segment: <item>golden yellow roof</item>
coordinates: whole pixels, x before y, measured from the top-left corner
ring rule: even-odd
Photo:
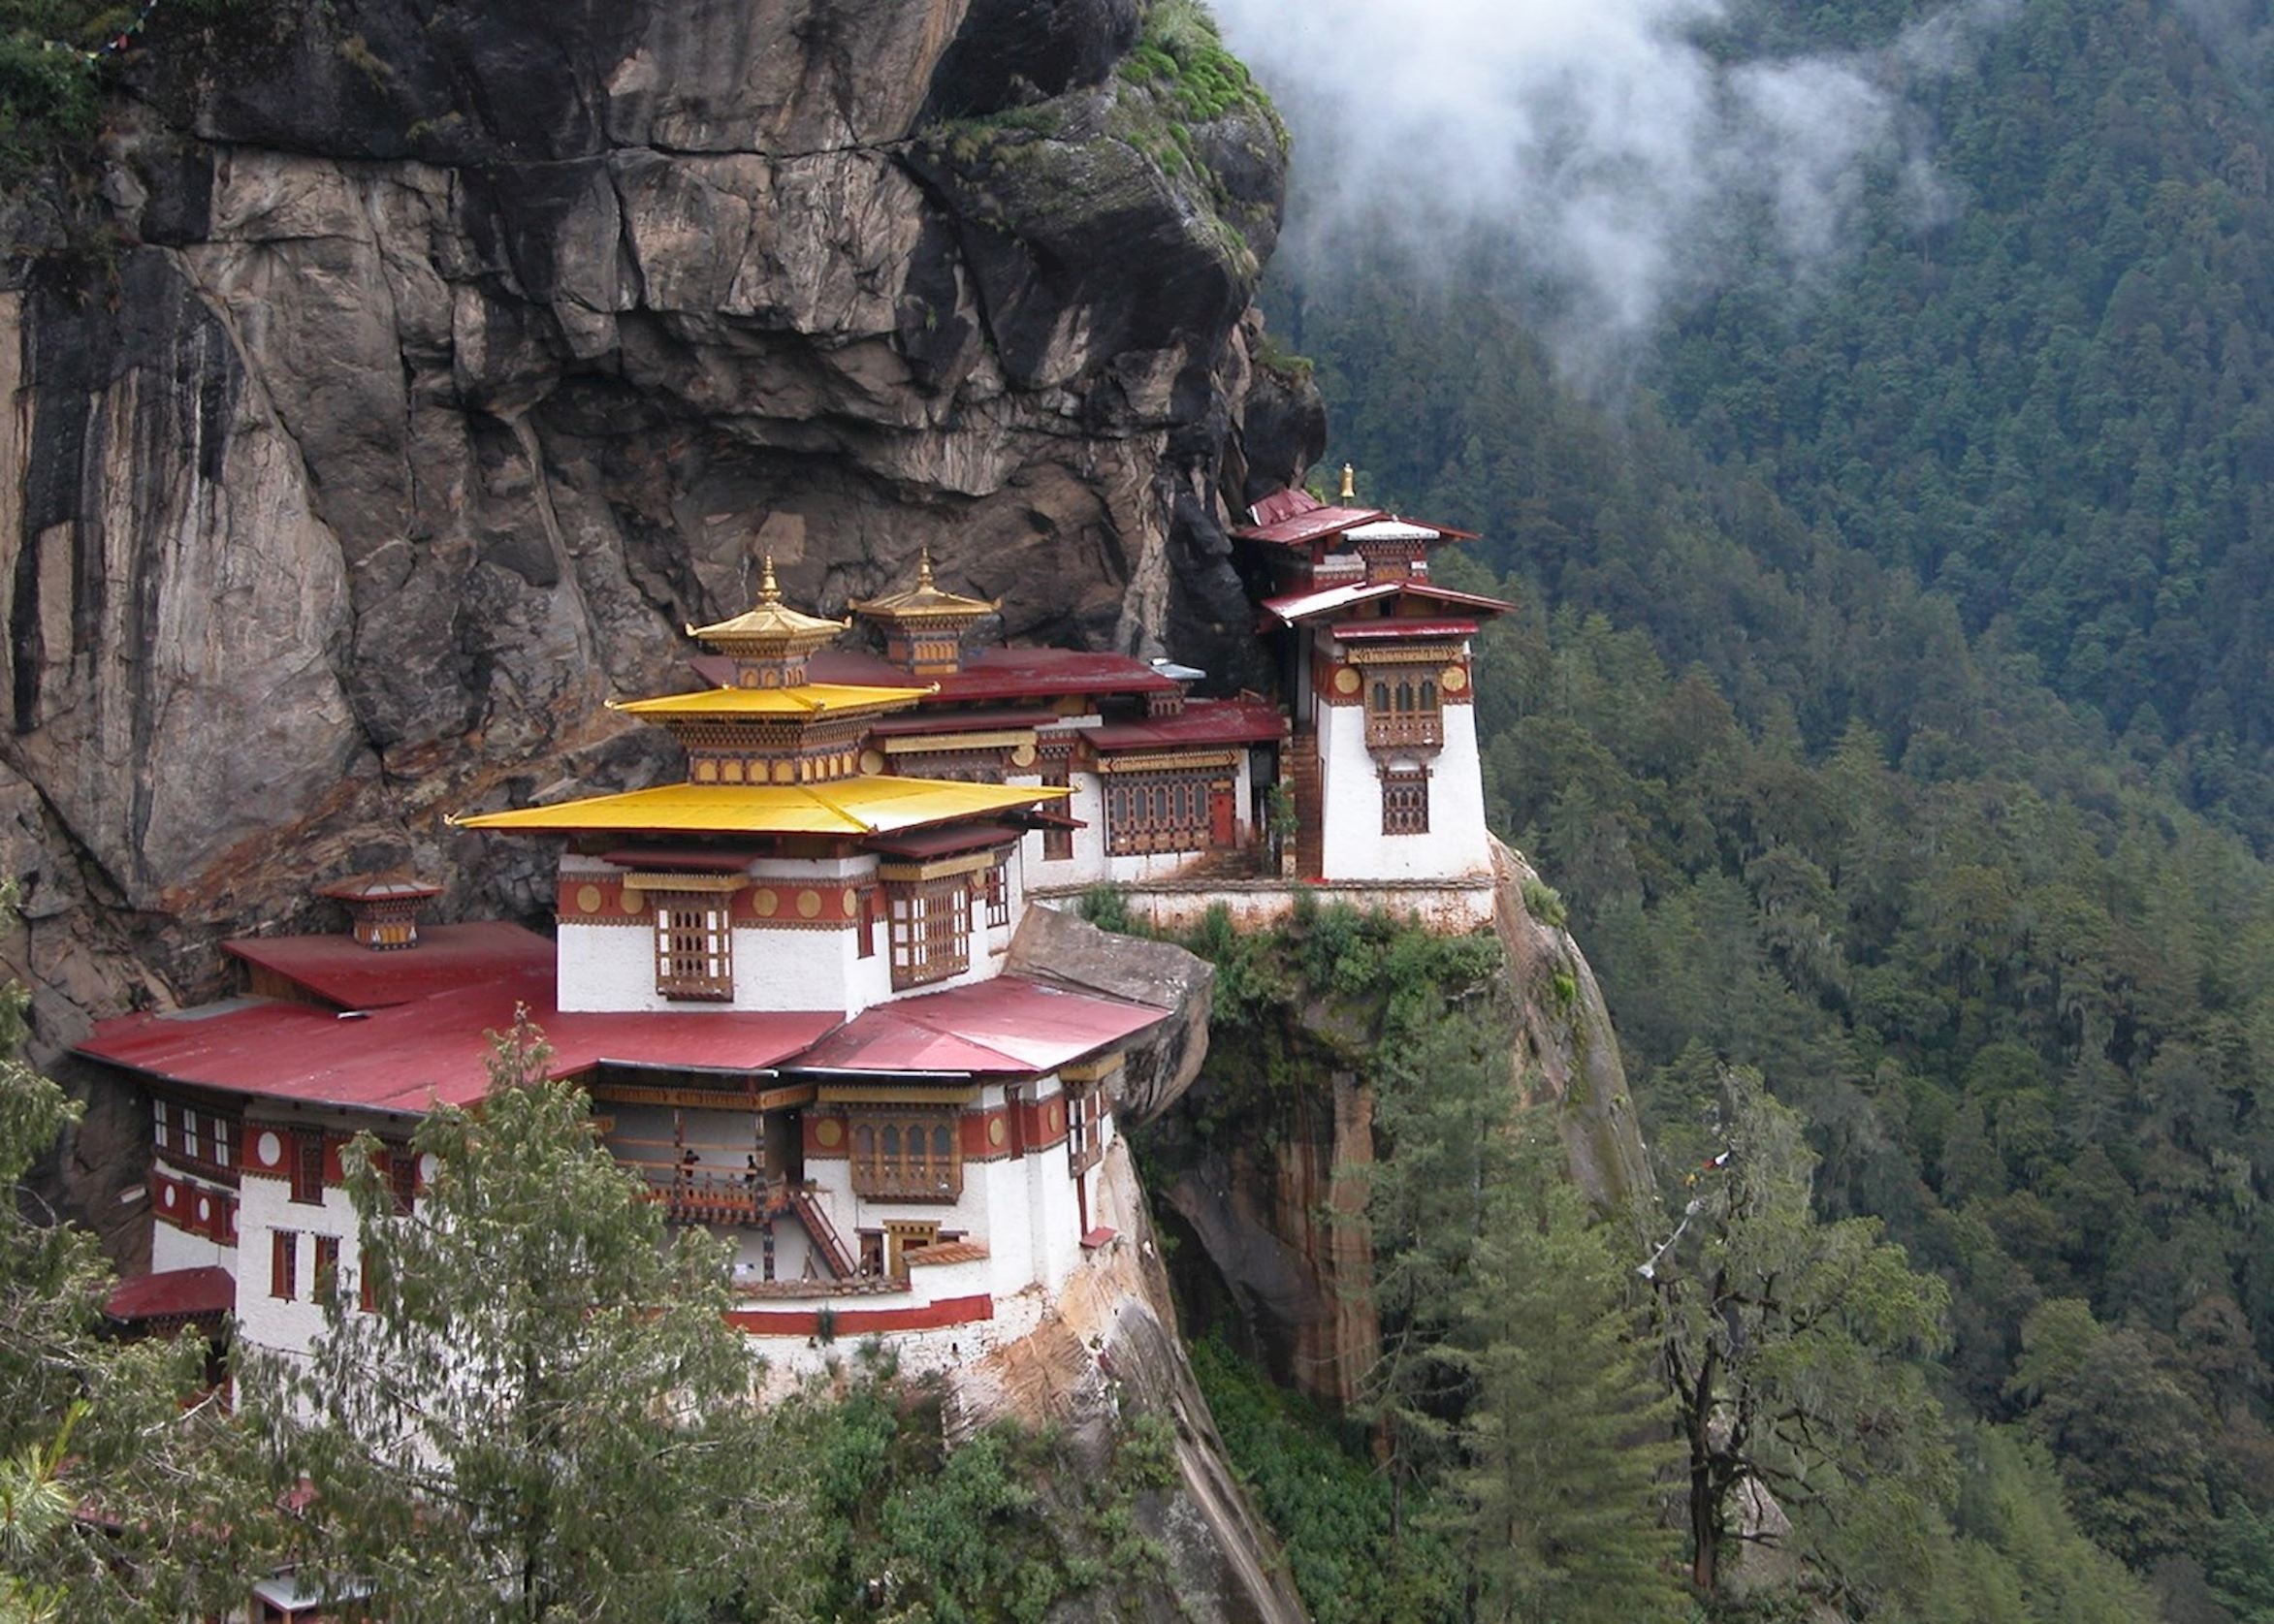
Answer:
[[[854,613],[878,619],[906,621],[935,619],[975,619],[997,611],[1001,600],[983,600],[948,592],[936,587],[929,550],[920,551],[918,582],[914,588],[875,599],[852,603],[849,607]]]
[[[771,555],[764,557],[758,601],[751,611],[712,625],[687,628],[690,636],[719,645],[800,646],[809,651],[837,636],[849,622],[808,615],[785,604],[776,578]]]
[[[805,785],[755,786],[678,784],[454,819],[459,827],[541,832],[630,832],[861,836],[891,833],[1018,809],[1069,796],[1068,789],[1044,786],[1008,786],[878,776]]]
[[[777,688],[725,687],[613,704],[610,708],[644,716],[717,716],[791,717],[905,709],[935,690],[931,687],[894,687],[817,684]]]

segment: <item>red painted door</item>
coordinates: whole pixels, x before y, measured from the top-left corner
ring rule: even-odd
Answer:
[[[1230,848],[1236,844],[1236,807],[1234,795],[1229,786],[1211,786],[1209,798],[1210,844],[1218,848]]]

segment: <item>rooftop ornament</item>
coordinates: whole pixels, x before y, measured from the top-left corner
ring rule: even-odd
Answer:
[[[803,685],[808,656],[842,633],[851,622],[808,615],[785,604],[770,554],[763,558],[760,588],[755,606],[743,614],[707,626],[687,626],[687,633],[735,660],[738,685],[745,687],[785,687]]]

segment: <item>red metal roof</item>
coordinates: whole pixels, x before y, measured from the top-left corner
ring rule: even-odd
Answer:
[[[1270,525],[1297,515],[1317,509],[1326,504],[1302,488],[1289,487],[1270,494],[1250,508],[1251,525],[1258,526]]]
[[[442,887],[414,880],[379,876],[356,876],[320,887],[316,894],[322,897],[349,902],[423,900],[442,894]]]
[[[417,1114],[434,1103],[468,1103],[488,1092],[489,1033],[511,1027],[517,1005],[526,1006],[554,1051],[550,1075],[569,1076],[601,1063],[676,1069],[753,1071],[773,1067],[843,1023],[839,1012],[677,1011],[643,1013],[560,1012],[557,1008],[550,962],[545,967],[351,1018],[299,1003],[249,998],[170,1014],[136,1014],[100,1023],[75,1052],[172,1082],[268,1099]]]
[[[1014,843],[1020,836],[1019,830],[999,826],[967,826],[915,831],[903,834],[874,837],[865,843],[868,849],[889,856],[917,859],[948,856]]]
[[[1410,521],[1387,510],[1321,504],[1306,495],[1299,504],[1287,499],[1294,494],[1280,493],[1250,509],[1255,524],[1234,528],[1233,534],[1243,539],[1289,547],[1303,547],[1360,525],[1384,521],[1414,525],[1436,532],[1433,541],[1477,539],[1476,533],[1432,522]]]
[[[1050,1071],[1144,1032],[1169,1016],[1168,1010],[1096,996],[1007,974],[978,983],[873,1006],[801,1055],[792,1068],[873,1073],[1032,1074]]]
[[[1386,510],[1329,505],[1310,508],[1275,522],[1234,528],[1233,534],[1244,539],[1284,546],[1302,546],[1359,525],[1391,517]]]
[[[1416,598],[1429,603],[1473,608],[1496,614],[1515,607],[1502,600],[1440,588],[1413,579],[1371,584],[1356,583],[1276,597],[1264,601],[1263,608],[1285,622],[1292,622],[1393,598]]]
[[[217,1264],[151,1273],[120,1282],[106,1300],[104,1314],[114,1321],[133,1321],[174,1318],[195,1318],[233,1312],[236,1301],[236,1285],[231,1271]]]
[[[1479,622],[1472,620],[1431,620],[1405,618],[1389,618],[1378,620],[1337,622],[1330,627],[1332,634],[1342,641],[1365,641],[1425,636],[1471,636],[1479,630]]]
[[[1240,700],[1192,701],[1178,715],[1107,723],[1081,733],[1100,751],[1205,745],[1277,742],[1286,728],[1279,709],[1271,701],[1245,699]]]
[[[878,721],[870,730],[877,737],[919,736],[954,732],[1032,728],[1056,721],[1056,712],[1042,709],[1001,709],[890,717]]]
[[[549,974],[554,961],[554,943],[520,927],[496,921],[422,927],[416,947],[373,950],[346,934],[240,939],[223,943],[225,951],[282,976],[340,1008],[372,1009],[400,1004],[501,976],[541,969]]]

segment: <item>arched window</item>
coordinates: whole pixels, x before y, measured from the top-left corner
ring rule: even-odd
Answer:
[[[1432,713],[1439,710],[1439,698],[1436,684],[1432,679],[1423,679],[1420,690],[1420,706],[1425,713]]]

